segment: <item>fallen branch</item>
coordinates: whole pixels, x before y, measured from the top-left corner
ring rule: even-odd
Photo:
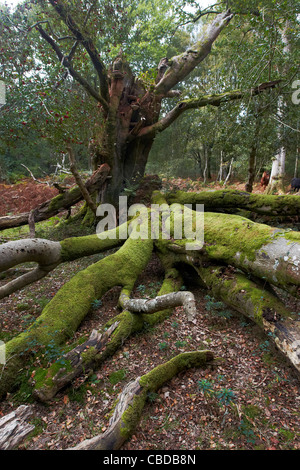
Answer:
[[[11,450],[21,444],[28,434],[33,431],[35,426],[29,424],[25,422],[27,418],[32,415],[32,411],[29,406],[21,405],[14,411],[7,415],[3,416],[0,420],[0,450]]]
[[[206,211],[225,212],[232,209],[236,211],[240,209],[267,216],[282,217],[295,216],[300,215],[300,199],[292,195],[284,195],[280,196],[248,193],[244,191],[232,190],[210,190],[212,191],[192,192],[177,191],[172,193],[168,193],[164,195],[168,204],[178,203],[181,204],[189,204],[193,205],[200,204],[204,204]]]
[[[193,321],[197,313],[194,296],[191,292],[185,291],[181,291],[179,292],[173,292],[162,296],[158,296],[153,299],[130,299],[126,293],[122,293],[120,297],[120,302],[123,308],[132,312],[133,313],[141,313],[150,314],[162,310],[166,308],[173,308],[179,306],[183,306],[187,315],[189,321]]]
[[[21,167],[22,166],[29,172],[31,176],[34,181],[40,184],[42,184],[50,186],[49,184],[50,183],[46,181],[46,182],[38,180],[33,174],[31,170],[28,167],[21,163]]]
[[[76,377],[83,373],[87,374],[93,369],[96,355],[102,353],[106,346],[112,334],[120,322],[115,322],[103,333],[93,330],[88,340],[83,343],[62,356],[59,363],[67,365],[64,367],[60,368],[51,381],[51,387],[45,384],[48,381],[42,382],[42,386],[39,387],[38,380],[42,379],[35,376],[32,384],[35,385],[33,395],[41,401],[46,402],[50,399],[61,389],[69,383]],[[42,374],[44,380],[46,373],[45,369]],[[92,349],[93,354],[89,354]]]
[[[80,187],[76,186],[65,192],[60,194],[59,194],[53,198],[41,204],[31,212],[34,219],[35,223],[48,219],[61,212],[68,209],[82,200],[83,196]],[[91,194],[102,186],[108,176],[110,169],[108,165],[102,164],[98,169],[86,182],[85,185],[86,190]],[[13,216],[6,216],[0,217],[0,231],[9,228],[16,227],[28,224],[30,212],[26,212]]]
[[[102,344],[101,348],[93,346],[89,347],[94,339],[92,336],[80,348],[76,347],[65,356],[54,363],[47,369],[42,369],[35,374],[33,382],[34,388],[33,395],[40,400],[45,402],[50,400],[64,387],[84,371],[91,371],[99,368],[104,361],[115,353],[124,342],[133,334],[143,330],[146,325],[152,325],[163,320],[171,314],[172,308],[157,311],[157,312],[151,315],[147,314],[141,314],[137,315],[125,310],[108,322],[101,330],[92,334],[100,339]],[[166,274],[166,278],[159,292],[163,294],[170,289],[174,290],[181,287],[182,280],[175,269],[173,273],[169,272]]]
[[[254,321],[268,336],[275,344],[279,350],[288,360],[297,371],[300,372],[300,335],[299,322],[296,314],[292,314],[285,306],[278,297],[267,290],[267,285],[263,289],[257,284],[247,278],[244,274],[236,272],[229,268],[213,266],[207,268],[199,267],[197,270],[201,278],[214,297],[222,301],[229,306]]]
[[[208,362],[213,361],[214,357],[212,352],[204,350],[202,351],[186,352],[178,355],[169,361],[154,368],[153,370],[129,383],[118,397],[117,404],[109,423],[109,427],[104,433],[82,442],[76,446],[67,450],[116,450],[120,448],[125,441],[129,439],[134,432],[139,421],[148,396],[150,392],[156,392],[166,382],[182,371],[189,368],[206,366]]]

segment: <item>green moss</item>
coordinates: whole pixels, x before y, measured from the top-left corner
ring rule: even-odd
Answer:
[[[49,212],[56,211],[63,207],[66,207],[70,201],[79,197],[80,199],[80,190],[76,185],[75,187],[64,193],[58,195],[52,199],[48,209]]]
[[[212,354],[207,351],[192,351],[194,352],[180,354],[169,361],[156,367],[148,373],[142,376],[139,383],[142,388],[141,392],[133,398],[132,403],[122,415],[121,434],[125,439],[129,438],[139,422],[147,398],[151,393],[155,392],[165,383],[181,371],[191,367],[197,367],[202,366],[212,359]]]
[[[119,370],[114,372],[110,374],[108,378],[110,383],[113,385],[115,385],[120,382],[125,378],[127,374],[125,369],[121,369]]]
[[[82,320],[90,310],[92,301],[101,298],[106,291],[118,284],[132,288],[138,275],[148,263],[152,253],[153,244],[151,240],[134,240],[130,238],[124,244],[119,251],[101,260],[78,273],[58,291],[54,298],[49,302],[38,319],[25,331],[6,344],[6,351],[7,359],[11,359],[13,356],[20,355],[17,362],[9,360],[3,372],[3,378],[0,385],[0,395],[6,392],[17,373],[16,367],[22,368],[22,365],[34,347],[46,347],[53,339],[57,345],[61,344],[74,334]],[[114,334],[109,347],[114,347]],[[126,321],[123,328],[127,329]],[[143,321],[138,318],[138,322]]]
[[[137,396],[135,396],[132,403],[123,414],[122,416],[120,432],[123,437],[127,439],[131,436],[139,422],[144,408],[147,397],[147,389],[143,389],[141,393]]]
[[[34,385],[35,389],[39,389],[42,388],[47,387],[51,388],[53,384],[53,377],[54,377],[58,374],[61,369],[64,369],[71,372],[72,368],[70,361],[65,361],[63,362],[59,361],[53,363],[49,369],[46,369],[38,368],[34,376]]]
[[[90,364],[94,359],[98,352],[96,348],[94,347],[90,347],[85,350],[85,351],[81,353],[82,363],[84,368],[85,363],[86,364]]]
[[[21,311],[30,310],[31,306],[27,303],[18,303],[16,307],[18,311]]]
[[[224,214],[205,213],[205,248],[210,257],[230,263],[236,258],[237,253],[240,253],[240,260],[242,264],[246,258],[249,260],[254,260],[257,251],[276,236],[279,236],[272,227],[262,224],[258,224],[242,217],[233,215],[229,216]]]

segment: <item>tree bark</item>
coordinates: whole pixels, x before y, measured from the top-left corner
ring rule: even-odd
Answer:
[[[12,450],[22,443],[27,436],[34,430],[35,426],[27,423],[26,420],[32,415],[32,411],[29,406],[21,405],[14,411],[0,418],[0,450]]]
[[[214,297],[223,301],[227,305],[249,318],[261,327],[285,357],[292,364],[296,371],[300,372],[300,332],[298,316],[290,312],[280,300],[280,299],[265,288],[264,289],[241,273],[235,272],[232,268],[215,266],[210,268],[196,268],[201,278]]]
[[[211,190],[213,191],[191,192],[176,191],[175,193],[165,193],[167,203],[171,204],[175,203],[196,205],[197,204],[204,204],[206,211],[221,212],[225,212],[234,209],[237,211],[241,209],[257,214],[275,217],[290,217],[300,215],[300,199],[292,195],[283,195],[279,197],[275,195],[251,194],[243,191],[233,190]]]

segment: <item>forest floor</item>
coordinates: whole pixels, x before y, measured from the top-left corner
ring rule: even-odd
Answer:
[[[123,446],[122,450],[300,450],[300,378],[274,347],[271,339],[249,320],[212,298],[207,291],[194,284],[187,284],[186,288],[192,291],[196,298],[198,314],[197,323],[191,326],[181,307],[174,309],[173,314],[161,324],[128,339],[112,359],[106,361],[101,368],[88,377],[80,377],[69,387],[62,391],[47,405],[34,401],[31,396],[28,380],[33,373],[32,368],[25,369],[20,376],[21,388],[7,395],[0,405],[0,416],[7,414],[25,402],[32,407],[33,416],[30,420],[35,426],[35,430],[18,449],[39,450],[57,450],[75,446],[81,441],[106,431],[116,397],[128,382],[146,373],[157,365],[184,351],[210,349],[218,359],[214,365],[209,365],[204,369],[192,369],[181,373],[163,386],[157,393],[151,395],[135,433]],[[0,301],[0,340],[6,341],[25,329],[35,320],[60,287],[78,271],[99,260],[104,255],[95,255],[58,266],[48,277]],[[116,307],[120,289],[116,287],[108,292],[92,309],[74,336],[73,341],[99,327],[119,311]],[[134,297],[154,297],[162,284],[163,269],[154,254],[151,262],[136,282]],[[203,190],[192,181],[179,179],[170,182],[180,189]],[[285,301],[294,312],[300,312],[300,303],[286,297]],[[35,183],[38,194],[43,189],[43,185]],[[244,185],[235,184],[233,189],[244,189]],[[52,233],[47,225],[42,234]],[[55,352],[51,350],[49,354],[49,361]],[[261,192],[258,184],[254,191]],[[18,236],[27,236],[24,231]],[[8,210],[15,212],[12,206]]]

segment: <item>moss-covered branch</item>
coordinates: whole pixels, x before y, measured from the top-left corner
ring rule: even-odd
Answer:
[[[172,379],[175,375],[189,368],[204,367],[214,359],[213,352],[203,350],[183,353],[176,356],[169,361],[158,366],[146,374],[129,383],[118,397],[116,406],[112,417],[109,423],[109,428],[102,434],[86,440],[68,450],[116,450],[120,448],[124,442],[130,438],[139,422],[149,393],[157,391],[163,384]]]
[[[257,95],[263,92],[267,89],[274,88],[281,80],[274,82],[274,81],[265,83],[250,90],[243,91],[238,89],[225,92],[220,94],[202,95],[194,98],[183,100],[177,103],[175,107],[167,113],[157,122],[149,126],[144,127],[139,133],[139,137],[146,136],[154,136],[168,128],[183,112],[193,109],[197,109],[208,106],[213,106],[218,107],[223,104],[236,100],[240,100],[248,95],[249,96]]]
[[[215,298],[222,301],[235,310],[248,317],[263,329],[275,343],[278,348],[298,372],[300,372],[300,333],[299,322],[297,316],[289,311],[278,297],[268,290],[266,285],[264,289],[241,273],[239,273],[225,267],[213,267],[198,267],[196,268],[203,282]]]
[[[192,252],[193,256],[202,255],[212,262],[230,265],[281,288],[298,297],[300,296],[300,233],[276,228],[263,224],[259,224],[240,216],[217,213],[204,212],[204,245],[201,250]],[[186,244],[191,242],[185,239],[180,240],[174,239],[167,244],[169,249],[177,253],[186,251]],[[196,218],[196,212],[193,212],[193,217]]]
[[[142,313],[151,314],[164,309],[169,308],[173,308],[179,306],[183,306],[186,313],[189,321],[195,319],[197,312],[196,308],[194,295],[190,292],[186,291],[182,291],[178,292],[174,292],[160,296],[158,296],[152,299],[131,299],[126,292],[120,295],[120,302],[124,309],[131,311],[133,313]]]
[[[22,288],[46,276],[61,263],[104,252],[123,244],[124,240],[119,237],[120,230],[126,227],[127,223],[113,230],[114,237],[110,236],[111,231],[107,231],[107,238],[102,239],[95,235],[68,238],[58,242],[35,238],[15,241],[5,243],[0,246],[0,272],[7,270],[22,263],[31,262],[35,262],[39,265],[24,274],[9,282],[0,287],[0,299],[10,295]]]
[[[6,355],[7,361],[2,372],[0,383],[0,396],[6,393],[16,381],[19,370],[23,368],[32,354],[33,347],[44,348],[52,341],[57,345],[61,345],[74,334],[81,322],[90,310],[93,300],[101,298],[110,288],[118,285],[131,290],[136,278],[148,263],[152,252],[153,245],[152,240],[138,240],[128,239],[122,247],[115,253],[110,255],[77,274],[59,290],[55,297],[49,302],[38,319],[32,324],[30,328],[6,343]]]
[[[179,191],[165,194],[166,201],[170,204],[176,203],[183,204],[190,204],[194,205],[203,203],[206,211],[225,212],[230,209],[236,210],[241,209],[262,215],[280,217],[300,215],[300,198],[290,195],[282,195],[282,196],[248,193],[243,191],[231,190],[214,190],[216,191],[189,192]]]
[[[34,378],[34,390],[33,394],[42,401],[47,401],[53,398],[59,390],[84,371],[90,371],[99,368],[105,360],[113,355],[130,336],[147,328],[147,326],[155,324],[162,321],[170,315],[173,309],[169,308],[150,314],[135,314],[127,310],[123,310],[120,314],[110,320],[95,334],[79,347],[77,347],[51,365],[49,369],[41,370],[37,372]],[[182,284],[182,280],[177,271],[173,269],[167,270],[165,279],[159,293],[164,295],[180,288]],[[130,287],[128,286],[123,288],[123,292],[130,292],[134,284]],[[94,340],[96,337],[100,339],[95,344]]]

